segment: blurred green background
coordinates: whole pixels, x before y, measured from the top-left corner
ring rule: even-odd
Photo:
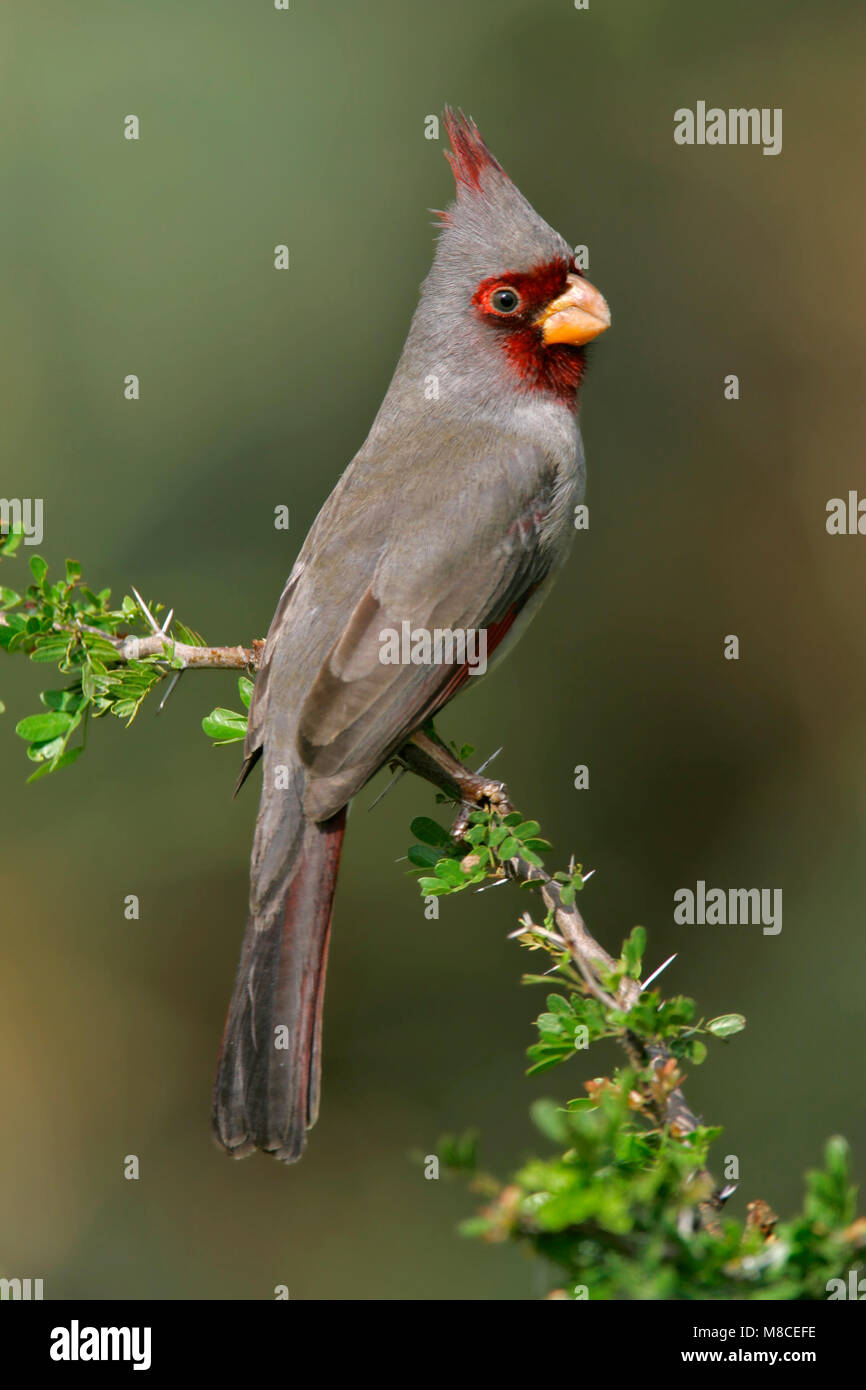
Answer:
[[[289,13],[224,0],[51,4],[7,10],[2,78],[4,495],[45,498],[45,557],[82,559],[89,582],[161,598],[214,643],[261,637],[311,519],[365,435],[392,372],[432,251],[431,209],[450,199],[450,171],[423,123],[447,101],[465,107],[529,200],[572,242],[590,246],[590,277],[610,300],[615,326],[595,349],[582,402],[592,520],[547,606],[506,665],[449,709],[439,729],[485,754],[504,744],[496,770],[557,846],[598,870],[583,904],[590,926],[612,950],[636,921],[648,927],[651,966],[678,950],[666,989],[695,995],[706,1015],[740,1009],[750,1027],[689,1078],[688,1095],[742,1163],[738,1211],[755,1195],[789,1214],[829,1132],[847,1133],[864,1172],[864,847],[866,843],[866,540],[826,535],[825,502],[862,482],[864,19],[854,0],[697,6],[684,0],[594,0],[586,13],[567,0],[293,1]],[[209,1141],[209,1090],[242,933],[256,786],[232,803],[237,754],[209,747],[199,720],[214,704],[238,705],[231,675],[189,673],[158,720],[147,709],[130,732],[104,720],[77,767],[33,786],[14,721],[35,709],[47,669],[2,659],[2,883],[0,1273],[44,1278],[46,1297],[270,1298],[277,1283],[299,1298],[529,1298],[545,1291],[544,1277],[516,1251],[461,1241],[454,1227],[475,1201],[458,1183],[425,1181],[409,1152],[430,1152],[440,1132],[479,1125],[484,1163],[499,1172],[545,1144],[526,1115],[535,1095],[574,1096],[615,1054],[528,1082],[522,1068],[542,996],[517,984],[529,960],[506,938],[521,907],[513,890],[446,901],[432,924],[402,863],[411,816],[433,811],[432,792],[408,778],[369,815],[382,776],[354,804],[338,894],[327,1001],[323,1114],[301,1165],[228,1161]],[[674,145],[673,110],[696,103],[784,108],[784,152]],[[701,877],[710,885],[783,887],[784,929],[675,927],[671,895]],[[740,662],[722,660],[724,634],[740,635]],[[590,791],[572,790],[574,764],[590,765]],[[291,271],[273,270],[273,246],[290,245]],[[291,532],[274,531],[273,507],[291,506]],[[123,377],[140,375],[141,401],[123,400]],[[141,921],[123,920],[127,893],[141,895]],[[140,1157],[141,1181],[123,1180],[123,1156]],[[741,400],[723,400],[723,377],[739,374]],[[128,113],[141,119],[139,143],[121,138]]]

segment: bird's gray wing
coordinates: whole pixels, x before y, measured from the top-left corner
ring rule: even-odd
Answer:
[[[448,496],[435,499],[436,514],[413,511],[412,526],[391,532],[378,554],[374,568],[320,666],[299,711],[296,744],[307,773],[306,809],[311,818],[322,821],[339,810],[413,730],[445,703],[468,676],[466,664],[394,664],[383,661],[383,633],[411,630],[485,629],[489,656],[550,570],[552,556],[543,534],[557,480],[541,453],[524,444],[514,454],[464,472],[460,486]]]

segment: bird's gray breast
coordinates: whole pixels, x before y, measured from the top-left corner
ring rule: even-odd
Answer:
[[[514,408],[510,422],[514,434],[525,439],[541,452],[549,469],[546,514],[540,526],[540,544],[548,554],[552,570],[556,570],[567,554],[574,536],[575,507],[583,500],[585,492],[585,457],[580,429],[574,412],[557,403],[539,399]]]

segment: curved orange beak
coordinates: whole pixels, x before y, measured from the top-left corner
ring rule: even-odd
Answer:
[[[574,345],[582,345],[594,339],[610,326],[611,318],[607,303],[597,289],[586,280],[575,274],[569,274],[566,291],[550,303],[535,322],[541,329],[545,344],[564,343]]]

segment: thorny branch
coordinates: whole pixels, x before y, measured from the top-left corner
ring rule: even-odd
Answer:
[[[607,1007],[627,1010],[638,999],[642,986],[632,979],[622,979],[616,1000],[604,990],[598,972],[613,970],[616,961],[591,935],[576,905],[565,905],[561,899],[561,885],[543,870],[517,855],[507,863],[507,874],[517,882],[538,883],[543,904],[551,913],[557,929],[588,989]],[[452,832],[458,837],[465,830],[468,811],[478,806],[493,806],[504,815],[512,810],[505,784],[471,771],[456,759],[445,746],[425,732],[418,731],[396,751],[394,761],[434,785],[462,807]],[[170,635],[171,612],[160,627],[137,592],[136,597],[153,630],[149,636],[112,636],[94,627],[55,624],[57,631],[92,631],[115,646],[119,661],[141,660],[147,657],[165,657],[176,671],[187,669],[232,669],[255,671],[260,665],[265,643],[256,639],[251,646],[198,646],[175,641]],[[664,1100],[655,1102],[657,1123],[670,1125],[683,1134],[693,1132],[699,1125],[680,1088],[660,1087]],[[658,1075],[673,1060],[663,1047],[648,1047],[635,1035],[626,1031],[621,1041],[631,1063],[638,1068],[651,1064]],[[724,1199],[715,1190],[712,1197],[698,1206],[702,1224],[712,1230]],[[5,615],[0,612],[0,625],[7,625]]]
[[[140,661],[150,657],[161,657],[171,661],[176,669],[202,668],[221,669],[256,670],[260,664],[264,641],[253,641],[252,647],[234,646],[222,647],[193,645],[176,641],[169,634],[170,615],[162,627],[154,624],[154,629],[149,636],[114,636],[100,628],[83,623],[53,624],[53,630],[73,636],[85,632],[99,637],[114,646],[119,661]],[[7,614],[0,612],[0,626],[11,626]],[[37,609],[36,603],[21,606],[20,612]],[[150,618],[149,612],[142,603],[143,611]]]
[[[632,979],[622,979],[616,1000],[602,986],[598,972],[614,970],[616,962],[591,935],[576,905],[565,905],[561,899],[561,885],[543,870],[517,855],[507,862],[507,874],[516,881],[539,883],[540,895],[588,988],[605,1006],[627,1011],[638,999],[642,986]],[[477,806],[493,806],[504,815],[513,810],[505,784],[477,774],[462,765],[442,744],[425,732],[415,732],[397,754],[398,761],[460,803],[462,810],[452,832],[458,836],[465,827],[467,811]],[[661,1087],[664,1100],[656,1103],[655,1120],[660,1124],[669,1124],[683,1135],[698,1129],[700,1122],[688,1105],[681,1089]],[[626,1032],[621,1041],[632,1065],[641,1068],[651,1065],[660,1078],[664,1069],[675,1062],[663,1047],[648,1047],[634,1033]],[[708,1229],[717,1229],[717,1215],[724,1201],[713,1185],[713,1196],[698,1205],[701,1222]],[[695,1177],[712,1180],[702,1169]]]

